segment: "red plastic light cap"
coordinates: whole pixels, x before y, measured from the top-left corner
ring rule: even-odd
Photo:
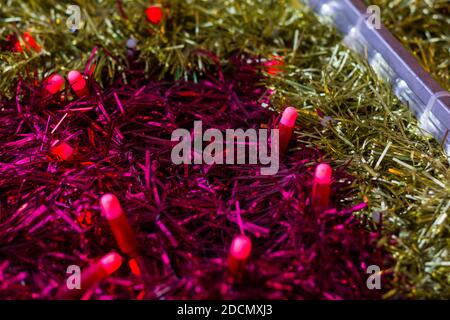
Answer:
[[[73,148],[68,144],[66,142],[62,142],[51,148],[51,152],[55,155],[62,160],[69,160],[72,156],[74,152],[74,148]]]
[[[233,239],[230,249],[230,255],[234,258],[238,260],[247,260],[250,255],[252,247],[251,239],[244,235],[239,235]]]
[[[123,211],[119,201],[115,195],[111,194],[106,194],[101,197],[101,198],[100,202],[103,213],[108,220],[116,219],[117,218],[123,214]]]
[[[161,21],[163,16],[163,12],[161,8],[161,7],[155,5],[147,8],[145,11],[146,16],[148,21],[155,25],[159,24]]]
[[[30,33],[26,32],[23,35],[23,37],[25,44],[27,48],[31,47],[33,50],[39,53],[41,51],[41,47],[37,44],[35,40],[31,35]]]
[[[283,57],[279,56],[272,56],[272,59],[268,61],[265,65],[267,68],[267,72],[272,75],[276,75],[282,72],[284,64]]]
[[[315,181],[317,181],[317,183],[324,184],[330,184],[331,182],[332,171],[331,167],[327,164],[319,164],[316,169],[315,172]]]
[[[298,112],[296,108],[292,107],[287,107],[283,112],[280,122],[282,124],[285,126],[290,127],[294,127],[297,118]]]
[[[19,41],[17,40],[14,45],[14,50],[15,52],[19,52],[23,53],[24,51]]]
[[[106,272],[109,275],[116,271],[118,269],[119,269],[122,263],[122,257],[118,254],[114,252],[113,252],[104,256],[100,261],[102,267]]]
[[[329,207],[332,171],[331,167],[327,164],[322,163],[317,166],[315,172],[313,183],[312,192],[312,206],[314,210],[319,212],[325,210]]]
[[[75,70],[73,70],[69,72],[68,77],[69,82],[73,90],[77,92],[78,91],[80,91],[85,90],[86,86],[86,82],[85,80],[79,71]]]
[[[44,86],[46,91],[51,94],[55,94],[55,93],[59,92],[64,84],[64,78],[58,74],[54,74],[45,80],[45,82]]]
[[[133,274],[138,275],[136,276],[141,276],[141,271],[139,267],[139,265],[136,259],[131,259],[128,264]]]

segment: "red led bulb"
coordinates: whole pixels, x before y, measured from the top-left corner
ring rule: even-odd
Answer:
[[[100,203],[102,210],[103,214],[108,221],[116,240],[119,247],[122,252],[131,256],[132,257],[138,256],[137,242],[133,231],[130,226],[126,217],[118,200],[116,196],[112,194],[106,194],[101,197]]]
[[[163,16],[163,12],[161,8],[161,7],[154,5],[149,7],[145,10],[145,13],[148,21],[155,25],[158,25],[161,21]]]
[[[15,40],[14,47],[14,52],[18,52],[23,53],[24,51],[21,45],[19,40],[17,40],[16,42]]]
[[[38,53],[41,51],[41,47],[37,44],[35,40],[31,35],[29,32],[25,32],[23,35],[24,42],[27,49],[32,49]]]
[[[329,207],[330,193],[332,173],[332,168],[327,164],[319,164],[316,169],[313,183],[312,194],[312,198],[311,200],[313,209],[316,211],[321,211],[326,209]]]
[[[114,252],[113,252],[106,255],[102,258],[101,257],[100,264],[101,268],[104,272],[105,276],[108,276],[114,272],[120,267],[122,263],[122,259],[120,255]]]
[[[80,288],[69,289],[67,283],[64,283],[59,289],[57,295],[58,299],[62,299],[66,300],[71,299],[79,299],[85,292],[120,268],[122,261],[122,257],[114,252],[112,252],[107,254],[97,261],[90,265],[81,272],[80,279]]]
[[[278,126],[279,132],[279,145],[280,155],[284,154],[286,151],[294,129],[298,113],[297,109],[293,107],[289,107],[284,110],[280,122]]]
[[[267,69],[267,73],[271,75],[277,75],[283,71],[284,62],[283,57],[277,56],[272,56],[272,59],[265,63],[265,65]]]
[[[74,152],[74,148],[65,142],[62,142],[57,144],[51,148],[51,152],[60,160],[66,161],[70,159],[73,156]]]
[[[44,81],[44,87],[45,91],[49,94],[54,94],[60,91],[62,87],[64,84],[64,78],[58,74],[53,74]]]
[[[89,94],[89,90],[88,90],[86,81],[83,77],[80,72],[76,70],[71,70],[68,75],[68,79],[72,89],[78,97],[82,97],[87,95]]]
[[[244,270],[252,249],[252,244],[251,239],[244,235],[239,235],[234,238],[230,247],[228,258],[228,266],[230,273],[234,276],[240,276]]]

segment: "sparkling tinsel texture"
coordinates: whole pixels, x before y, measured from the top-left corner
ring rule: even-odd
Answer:
[[[42,88],[22,82],[18,85],[16,98],[2,102],[2,125],[0,129],[0,298],[55,298],[57,288],[65,283],[69,264],[84,268],[111,251],[120,252],[105,218],[101,215],[99,201],[103,194],[112,193],[117,196],[136,235],[141,256],[139,273],[132,263],[124,263],[120,269],[86,294],[85,298],[196,298],[279,298],[304,299],[377,298],[390,286],[386,283],[381,290],[369,290],[366,283],[368,266],[375,265],[386,271],[388,258],[377,246],[381,225],[366,224],[355,218],[353,212],[367,207],[364,202],[348,209],[355,188],[344,164],[336,165],[315,148],[303,146],[293,139],[276,175],[260,176],[260,165],[174,165],[170,157],[172,147],[171,132],[177,128],[192,129],[193,120],[202,120],[204,128],[232,129],[274,128],[280,116],[271,109],[271,91],[262,85],[264,65],[257,59],[239,54],[222,66],[218,64],[196,82],[147,80],[137,75],[133,84],[123,85],[120,81],[104,91],[91,80],[87,81],[90,94],[80,99],[71,97],[69,90],[53,95],[43,94]],[[323,161],[333,166],[332,209],[318,212],[312,211],[310,200],[314,170]],[[226,265],[231,242],[242,231],[252,240],[253,247],[243,274],[238,279],[230,274]],[[214,61],[219,61],[211,55],[206,55]],[[127,262],[129,257],[121,253]]]

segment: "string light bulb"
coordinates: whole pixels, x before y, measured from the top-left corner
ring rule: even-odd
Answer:
[[[284,154],[286,151],[294,129],[298,113],[297,109],[293,107],[287,107],[283,112],[278,128],[279,130],[279,145],[280,155]]]
[[[47,93],[52,95],[57,93],[62,90],[61,89],[64,84],[64,78],[58,74],[53,74],[44,81],[44,89]]]
[[[233,240],[229,250],[228,261],[228,268],[231,274],[238,277],[242,274],[245,269],[248,259],[251,253],[252,247],[252,243],[250,238],[244,235],[237,235]]]
[[[73,70],[68,73],[68,79],[71,87],[75,94],[80,98],[85,96],[89,94],[89,89],[88,91],[86,80],[85,80],[80,72],[76,70]]]
[[[118,253],[112,252],[107,254],[97,261],[88,266],[87,268],[81,271],[80,278],[80,288],[69,288],[68,284],[64,283],[59,289],[57,294],[58,299],[67,300],[74,299],[78,299],[83,296],[84,293],[98,283],[109,276],[121,267],[122,263],[122,258]]]
[[[332,171],[331,167],[327,164],[319,164],[316,168],[314,176],[312,191],[311,201],[312,205],[314,211],[319,212],[324,210],[329,207],[331,185]]]
[[[100,200],[100,204],[103,214],[107,220],[113,233],[119,247],[122,252],[132,257],[137,257],[139,253],[136,238],[134,232],[129,224],[124,212],[121,206],[119,201],[115,195],[109,193],[102,196]]]
[[[155,5],[151,5],[153,6],[148,7],[145,11],[146,16],[148,21],[154,25],[158,25],[161,21],[163,17],[163,12],[160,6]]]

